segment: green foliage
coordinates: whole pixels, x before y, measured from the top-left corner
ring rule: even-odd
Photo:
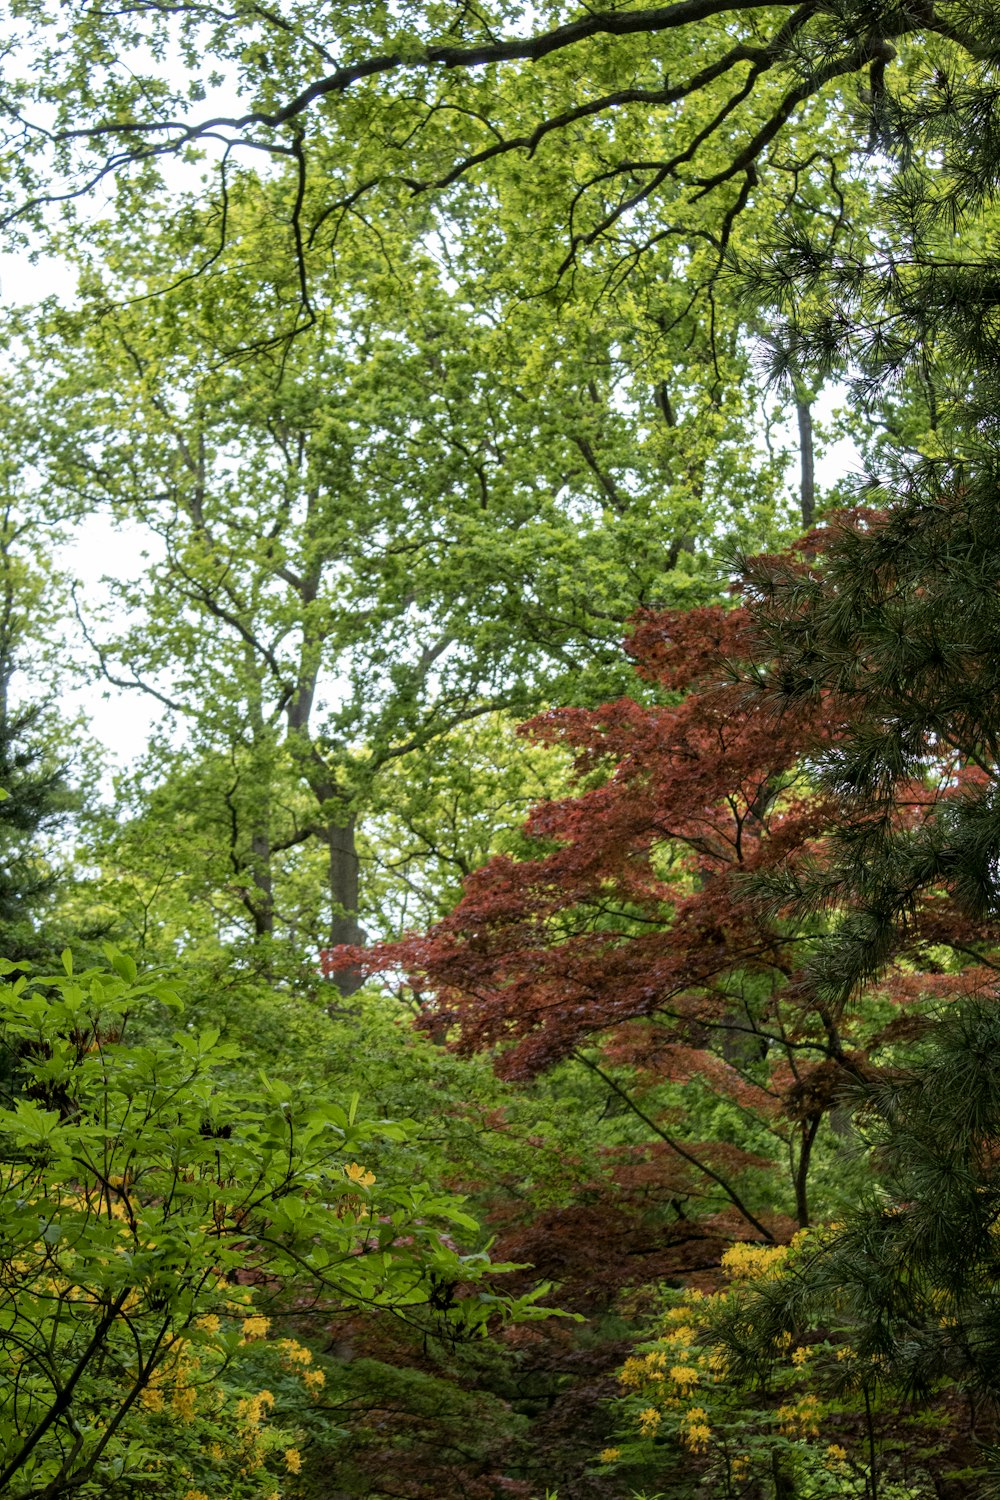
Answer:
[[[295,1297],[304,1309],[382,1308],[406,1317],[430,1313],[431,1324],[465,1337],[514,1308],[482,1279],[491,1267],[479,1250],[458,1251],[448,1234],[476,1238],[476,1224],[455,1198],[416,1179],[378,1182],[367,1163],[388,1144],[402,1151],[413,1127],[360,1116],[356,1099],[342,1107],[312,1089],[258,1078],[252,1090],[233,1071],[240,1049],[212,1029],[174,1028],[168,1044],[150,1036],[149,1018],[183,1011],[171,978],[160,971],[140,975],[130,957],[109,949],[107,964],[76,974],[67,949],[63,974],[19,978],[0,993],[0,1026],[5,1049],[16,1065],[16,1091],[0,1114],[5,1165],[0,1180],[4,1226],[0,1271],[0,1334],[8,1369],[0,1394],[1,1481],[15,1494],[125,1494],[152,1471],[164,1493],[263,1494],[283,1445],[294,1446],[295,1411],[277,1412],[274,1427],[264,1423],[273,1400],[257,1388],[245,1341],[266,1332],[269,1315]],[[441,1284],[468,1288],[437,1312]],[[276,1358],[303,1362],[279,1342]],[[520,1306],[531,1317],[531,1295]]]
[[[846,691],[868,714],[826,767],[846,812],[822,924],[800,926],[821,956],[790,979],[794,1005],[816,1001],[831,1057],[845,1059],[843,1010],[890,957],[915,966],[928,941],[909,927],[921,890],[955,890],[970,924],[995,915],[996,798],[959,797],[922,828],[899,827],[892,798],[907,775],[933,791],[949,784],[940,744],[995,781],[995,464],[975,457],[996,416],[989,211],[978,213],[996,173],[990,80],[996,24],[986,6],[648,7],[373,5],[88,10],[27,0],[9,17],[6,206],[40,225],[46,196],[68,201],[114,171],[117,219],[67,225],[81,279],[76,304],[9,321],[22,405],[5,419],[16,478],[54,515],[105,511],[141,530],[142,566],[116,586],[116,616],[83,612],[105,679],[157,696],[188,742],[151,757],[87,846],[99,877],[62,904],[81,930],[111,924],[154,963],[187,955],[185,1025],[157,979],[143,985],[126,959],[10,987],[0,1007],[7,1052],[0,1333],[18,1356],[0,1403],[7,1472],[27,1495],[154,1493],[176,1500],[302,1492],[489,1494],[532,1470],[527,1425],[564,1377],[521,1387],[514,1346],[462,1340],[509,1309],[489,1288],[475,1225],[451,1191],[468,1189],[508,1236],[596,1203],[580,1262],[609,1268],[624,1214],[615,1154],[642,1139],[635,1109],[578,1064],[519,1094],[408,1032],[408,1014],[368,994],[335,1011],[309,968],[315,945],[433,919],[490,853],[526,853],[513,828],[524,800],[560,790],[561,761],[514,750],[507,718],[553,702],[593,704],[625,688],[619,637],[635,608],[715,598],[718,547],[771,545],[788,522],[783,453],[762,452],[780,413],[760,402],[747,348],[777,306],[780,397],[803,421],[823,380],[849,366],[903,454],[922,456],[901,517],[804,583],[796,562],[776,640],[781,692]],[[891,1186],[836,1240],[792,1253],[781,1276],[682,1307],[692,1321],[645,1351],[617,1473],[659,1490],[668,1451],[676,1490],[882,1497],[924,1475],[892,1450],[909,1428],[855,1430],[858,1403],[963,1385],[993,1398],[992,1096],[956,1060],[996,1042],[979,1016],[921,1095],[894,1078],[865,1102]],[[25,930],[48,876],[35,835],[59,809],[59,754],[15,764],[32,723],[3,707],[0,753],[10,890],[0,884],[0,927]],[[699,1088],[636,1080],[636,1103],[677,1141],[776,1161],[794,1139]],[[211,126],[210,187],[168,195],[159,160],[201,152],[222,83],[239,93],[238,118]],[[670,1220],[684,1245],[688,1183],[646,1205],[639,1160],[629,1202],[642,1229]],[[757,255],[780,217],[782,244],[758,264],[752,304],[736,305],[722,267]],[[855,1183],[831,1134],[814,1146],[827,1205]],[[906,174],[845,169],[865,135],[884,152],[905,146]],[[336,1321],[337,1358],[265,1334],[268,1315],[326,1339]],[[698,1379],[657,1405],[666,1351]],[[934,1101],[954,1090],[983,1106],[972,1127]],[[360,1120],[339,1102],[357,1091],[400,1123]],[[977,209],[962,265],[951,209]],[[261,177],[236,164],[242,149],[271,157]],[[946,1277],[945,1251],[957,1234],[969,1253]],[[608,1468],[581,1481],[598,1494],[618,1483]],[[752,1213],[775,1206],[745,1173]],[[778,879],[777,905],[810,903]],[[862,108],[842,83],[865,74]],[[925,174],[943,150],[942,190]]]
[[[165,747],[151,750],[133,770],[116,777],[114,807],[92,811],[81,831],[81,847],[91,874],[79,903],[67,891],[62,898],[78,920],[101,920],[122,944],[166,960],[179,953],[222,965],[247,917],[245,899],[252,891],[248,829],[254,825],[241,773],[250,757],[208,750],[196,758]],[[370,929],[390,935],[429,922],[455,902],[462,878],[497,850],[516,850],[524,841],[518,829],[532,803],[562,785],[566,760],[560,751],[536,746],[517,736],[505,715],[486,715],[381,768],[369,792],[369,810],[358,832],[360,918]],[[308,964],[326,938],[324,851],[315,839],[295,839],[296,828],[309,827],[312,811],[288,754],[272,754],[267,769],[272,793],[270,870],[276,923],[272,974],[291,963]]]
[[[361,864],[361,909],[365,923],[382,936],[427,927],[457,902],[464,878],[496,853],[518,854],[527,844],[520,829],[534,803],[561,794],[568,775],[568,757],[557,747],[543,746],[517,734],[508,715],[492,714],[453,731],[404,761],[388,762],[374,784],[371,805],[359,837]]]
[[[505,313],[490,286],[493,261],[483,216],[443,267],[417,208],[399,218],[385,238],[394,273],[370,261],[359,225],[343,230],[335,266],[318,271],[311,294],[317,324],[279,354],[266,341],[233,363],[232,340],[254,342],[264,288],[287,289],[288,270],[269,235],[274,216],[286,209],[289,184],[281,179],[233,184],[227,246],[207,269],[151,302],[134,290],[166,282],[173,256],[199,257],[215,232],[212,217],[195,208],[165,219],[156,236],[134,236],[128,223],[101,226],[82,248],[79,306],[12,316],[30,408],[46,438],[37,460],[49,508],[106,513],[136,530],[145,565],[113,585],[114,609],[105,623],[81,609],[104,678],[155,697],[169,713],[162,745],[187,741],[179,771],[161,747],[139,796],[149,815],[144,846],[160,818],[178,831],[162,867],[188,847],[187,870],[164,869],[168,881],[215,906],[216,926],[301,942],[358,940],[360,902],[391,925],[442,900],[418,872],[420,862],[446,883],[494,847],[481,811],[456,828],[453,797],[475,767],[503,762],[508,794],[520,799],[505,722],[555,701],[592,702],[622,692],[629,675],[619,647],[630,614],[646,604],[712,598],[719,588],[708,546],[770,538],[783,524],[783,457],[764,458],[745,443],[756,405],[738,322],[728,322],[711,398],[686,351],[687,328],[668,339],[652,324],[639,342],[616,323],[596,324],[585,299],[560,312],[535,304]],[[386,881],[379,843],[403,834],[401,882]],[[135,891],[140,906],[159,878],[143,853]],[[367,898],[359,889],[359,855],[379,861]],[[407,906],[406,880],[421,891]]]
[[[42,544],[42,529],[17,506],[7,485],[13,486],[18,461],[0,445],[0,478],[5,490],[0,505],[0,783],[6,794],[0,806],[0,950],[26,958],[40,957],[52,941],[43,930],[52,921],[51,898],[61,860],[55,857],[55,836],[82,799],[69,785],[68,726],[58,720],[49,698],[24,692],[36,673],[56,671],[52,651],[43,644],[59,617],[61,600],[56,579],[37,555]]]
[[[996,1140],[1000,1131],[1000,1100],[994,1063],[1000,1039],[994,1006],[968,1001],[936,1016],[906,1068],[887,1071],[858,1088],[853,1107],[875,1171],[862,1199],[838,1225],[796,1238],[791,1248],[741,1244],[722,1257],[731,1285],[707,1296],[695,1291],[673,1298],[663,1326],[623,1367],[622,1436],[606,1460],[637,1476],[661,1461],[664,1442],[687,1455],[691,1484],[716,1483],[720,1494],[740,1494],[746,1484],[783,1481],[793,1495],[936,1495],[945,1481],[963,1486],[995,1483],[991,1444],[998,1361]]]

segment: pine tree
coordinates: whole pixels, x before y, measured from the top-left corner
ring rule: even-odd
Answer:
[[[29,618],[42,582],[27,571],[11,545],[16,532],[6,527],[0,542],[0,789],[5,795],[0,802],[0,955],[15,960],[40,958],[50,946],[43,935],[45,906],[56,879],[43,844],[78,799],[69,786],[65,757],[57,747],[44,700],[17,702],[14,681],[28,657]]]
[[[828,914],[830,925],[804,980],[816,1007],[837,1015],[859,1009],[874,986],[905,985],[919,970],[937,970],[932,992],[944,1003],[930,1013],[916,1062],[874,1076],[854,1095],[855,1119],[875,1173],[871,1195],[795,1282],[774,1292],[770,1333],[813,1319],[824,1303],[872,1369],[872,1385],[924,1400],[943,1389],[968,1395],[974,1436],[995,1439],[1000,1361],[996,1166],[1000,1141],[996,947],[1000,925],[1000,333],[996,318],[1000,272],[993,197],[1000,166],[997,104],[986,61],[959,79],[943,68],[933,90],[884,115],[884,145],[895,152],[896,172],[884,195],[886,232],[877,243],[847,243],[832,253],[789,233],[781,251],[749,268],[751,285],[776,305],[775,368],[780,376],[848,367],[856,404],[887,417],[890,431],[851,510],[791,560],[758,559],[745,564],[745,582],[761,640],[754,684],[780,713],[821,698],[832,705],[847,732],[815,757],[816,771],[840,815],[821,864],[785,870],[758,882],[758,892],[773,911]],[[768,1321],[758,1306],[757,1351],[767,1344]]]
[[[10,710],[5,702],[0,712],[0,785],[9,794],[0,804],[0,948],[14,959],[36,957],[41,940],[40,927],[42,909],[56,879],[39,848],[39,837],[53,828],[68,808],[70,797],[63,766],[50,758],[39,732],[42,709],[37,704]]]

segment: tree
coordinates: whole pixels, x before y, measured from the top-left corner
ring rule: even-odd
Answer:
[[[819,1127],[846,1085],[867,1075],[881,1046],[904,1035],[885,1002],[908,1003],[989,983],[999,933],[990,910],[971,911],[969,885],[950,886],[942,871],[957,868],[955,841],[983,837],[983,764],[963,765],[952,741],[922,739],[919,754],[869,821],[846,824],[837,784],[822,792],[815,783],[817,765],[842,775],[859,733],[853,698],[842,689],[855,658],[845,657],[825,690],[789,696],[777,720],[766,698],[747,700],[739,677],[759,647],[755,619],[745,612],[714,607],[645,617],[631,641],[641,670],[661,691],[659,704],[620,700],[597,710],[554,710],[529,726],[543,740],[575,747],[580,791],[536,808],[526,828],[534,852],[496,858],[470,877],[456,910],[423,935],[352,956],[370,972],[407,972],[434,1025],[455,1027],[455,1043],[465,1050],[488,1049],[507,1076],[531,1076],[568,1057],[599,1070],[591,1048],[598,1041],[614,1067],[630,1068],[639,1087],[698,1078],[794,1140],[795,1212],[807,1224],[809,1160]],[[872,545],[893,523],[871,515],[841,532],[812,536],[785,562],[762,560],[757,572],[824,602],[817,580],[858,578],[852,548]],[[901,913],[894,947],[878,966],[880,989],[860,1010],[853,1002],[857,966],[834,988],[828,973],[837,955],[858,966],[892,922]],[[640,1118],[673,1150],[680,1143],[640,1109]],[[610,1072],[606,1081],[627,1104],[631,1094]],[[866,692],[872,689],[871,655],[861,665]]]
[[[873,1391],[940,1409],[966,1402],[976,1446],[996,1440],[996,1396],[991,1364],[993,1251],[979,1205],[991,1202],[996,1120],[983,1064],[991,1046],[997,965],[997,688],[993,646],[998,559],[994,519],[998,468],[995,439],[996,337],[978,299],[996,271],[989,247],[991,210],[954,222],[971,189],[966,143],[950,140],[955,117],[944,107],[943,171],[934,183],[914,172],[895,183],[895,237],[874,257],[853,251],[816,281],[825,299],[823,315],[784,338],[784,357],[835,345],[834,319],[849,333],[870,401],[921,388],[934,419],[930,426],[906,425],[868,484],[877,506],[840,531],[823,557],[794,567],[768,562],[747,569],[765,655],[756,684],[778,704],[835,691],[846,705],[846,732],[837,749],[817,757],[816,770],[839,812],[823,868],[775,872],[769,899],[791,913],[829,912],[832,928],[807,969],[804,982],[820,1004],[839,1013],[861,1013],[882,986],[941,1000],[912,1067],[878,1076],[857,1096],[858,1120],[872,1142],[878,1189],[793,1285],[765,1301],[772,1333],[778,1320],[829,1321],[834,1280]],[[954,1454],[982,1480],[984,1455],[953,1434]],[[744,1329],[732,1334],[749,1362],[754,1345]],[[868,1464],[872,1493],[878,1484],[875,1441]]]
[[[830,1003],[845,1004],[897,962],[926,954],[931,941],[921,913],[948,902],[955,926],[939,935],[960,962],[984,963],[993,940],[996,748],[992,629],[998,560],[994,537],[996,335],[982,308],[995,268],[989,246],[994,216],[976,189],[986,170],[982,146],[960,136],[966,96],[954,96],[942,76],[940,109],[924,108],[924,146],[941,149],[939,170],[905,158],[884,192],[886,231],[876,250],[850,239],[832,262],[819,262],[803,240],[780,271],[774,259],[756,263],[751,272],[786,314],[774,340],[779,368],[852,357],[856,398],[903,416],[880,445],[863,496],[872,506],[834,533],[822,555],[805,564],[762,559],[746,569],[747,589],[763,645],[756,683],[778,704],[834,692],[845,702],[848,732],[835,751],[817,758],[817,772],[841,808],[828,866],[818,879],[775,883],[800,910],[825,906],[843,913],[811,970],[811,983]],[[812,317],[788,315],[800,287],[813,297]],[[921,816],[908,816],[917,787]]]
[[[799,131],[803,120],[826,114],[827,131],[837,134],[842,87],[863,83],[869,90],[858,135],[883,132],[894,74],[931,78],[943,58],[974,70],[996,44],[996,22],[990,6],[868,4],[751,6],[719,0],[687,0],[678,4],[585,11],[559,4],[539,14],[516,4],[484,8],[410,6],[398,13],[341,7],[335,18],[303,8],[292,17],[202,9],[177,16],[136,7],[107,16],[52,17],[43,6],[13,20],[11,50],[22,66],[4,101],[8,132],[8,222],[39,221],[47,203],[72,202],[109,178],[116,182],[124,211],[142,212],[162,162],[206,147],[215,153],[220,243],[225,239],[227,190],[234,162],[247,152],[290,168],[297,188],[282,232],[288,255],[302,274],[300,318],[309,322],[308,264],[311,251],[327,252],[351,215],[389,223],[396,208],[413,195],[431,198],[447,224],[485,184],[504,182],[524,205],[525,158],[561,181],[551,206],[527,189],[527,196],[558,224],[556,270],[586,262],[590,247],[607,236],[627,260],[646,243],[645,212],[650,203],[670,204],[669,217],[648,238],[689,243],[707,202],[712,249],[718,265],[736,218],[764,182],[839,173],[836,152]]]
[[[56,879],[54,836],[81,801],[68,782],[69,758],[65,742],[67,727],[55,718],[50,701],[41,696],[32,678],[38,668],[54,669],[41,642],[59,615],[59,590],[52,572],[37,560],[42,527],[18,505],[15,487],[20,458],[6,451],[3,460],[4,497],[0,511],[0,788],[4,794],[0,806],[0,945],[5,953],[26,959],[40,958],[51,949],[53,937],[45,931],[51,917],[49,906]]]
[[[717,1163],[727,1155],[738,1172],[738,1152],[724,1145],[688,1145],[659,1120],[658,1087],[699,1079],[784,1141],[794,1160],[795,1212],[807,1224],[809,1159],[820,1123],[833,1104],[839,1079],[855,1070],[854,1046],[829,1016],[809,1012],[796,996],[797,975],[817,933],[807,927],[759,919],[748,879],[790,856],[803,858],[824,839],[832,805],[810,793],[801,762],[837,729],[825,705],[788,713],[777,726],[768,714],[742,712],[740,687],[724,684],[725,662],[746,656],[750,639],[744,612],[716,606],[645,617],[631,639],[640,672],[658,688],[660,702],[617,701],[594,710],[554,710],[528,726],[542,741],[575,747],[578,788],[566,799],[539,804],[527,824],[528,853],[495,858],[467,879],[463,899],[429,934],[350,955],[369,972],[404,970],[426,1002],[431,1023],[456,1029],[456,1041],[465,1051],[488,1049],[506,1076],[529,1077],[570,1057],[593,1072],[642,1123],[643,1152],[654,1147],[668,1178],[680,1171],[686,1195],[706,1191],[765,1238],[772,1234]]]
[[[130,627],[110,638],[87,626],[111,682],[147,689],[189,728],[201,770],[198,799],[229,843],[222,856],[245,923],[265,943],[290,922],[274,907],[279,858],[314,842],[326,850],[329,943],[359,937],[357,825],[397,763],[497,709],[524,711],[552,698],[592,702],[623,679],[616,637],[637,602],[713,593],[703,539],[721,528],[741,540],[770,530],[780,505],[781,456],[765,464],[744,443],[753,394],[739,388],[747,366],[732,323],[730,361],[715,365],[728,400],[699,393],[699,372],[683,367],[651,390],[647,368],[577,310],[554,319],[531,307],[512,325],[497,312],[478,313],[484,281],[471,249],[457,289],[421,243],[396,234],[392,256],[407,267],[414,295],[404,306],[346,239],[336,277],[313,291],[320,326],[281,355],[265,348],[231,368],[224,353],[235,328],[253,328],[265,292],[236,271],[271,253],[263,223],[283,200],[284,186],[243,182],[230,211],[244,226],[229,258],[160,304],[108,311],[108,290],[162,277],[180,243],[198,255],[208,228],[199,214],[163,230],[161,247],[107,230],[104,259],[86,267],[82,313],[47,308],[29,334],[49,448],[43,462],[47,493],[79,509],[103,507],[149,531],[150,566],[116,588]],[[290,289],[279,259],[270,274],[278,298]]]

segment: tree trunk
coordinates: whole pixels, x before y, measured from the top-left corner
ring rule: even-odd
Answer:
[[[772,1474],[774,1486],[774,1500],[796,1500],[796,1487],[792,1476],[780,1455],[776,1451],[772,1456]]]
[[[251,855],[248,866],[252,884],[243,900],[250,913],[254,924],[254,940],[273,937],[274,927],[273,879],[272,875],[270,838],[266,831],[253,833],[251,841]]]
[[[820,1123],[820,1117],[816,1116],[802,1123],[801,1132],[799,1157],[794,1176],[797,1221],[800,1228],[808,1228],[810,1224],[808,1201],[808,1178],[812,1149]]]
[[[358,922],[359,880],[359,862],[356,844],[356,817],[352,814],[346,824],[328,824],[326,835],[329,857],[329,886],[331,903],[330,946],[345,944],[359,946],[365,943],[367,935]],[[361,971],[353,967],[330,971],[330,977],[344,997],[354,994],[364,981]]]
[[[815,507],[814,443],[812,416],[812,398],[804,390],[797,388],[795,394],[795,403],[798,426],[800,457],[800,504],[803,529],[808,531],[813,526]]]

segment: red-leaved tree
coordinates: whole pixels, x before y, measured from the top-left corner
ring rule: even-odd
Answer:
[[[752,1209],[736,1182],[750,1161],[735,1146],[687,1140],[650,1102],[659,1086],[696,1079],[789,1139],[795,1150],[794,1208],[800,1223],[808,1219],[806,1184],[811,1146],[844,1068],[857,1065],[838,1018],[818,1014],[803,983],[802,965],[813,933],[778,914],[766,918],[754,896],[754,878],[790,859],[818,857],[833,808],[810,790],[806,756],[832,733],[823,701],[786,710],[779,718],[747,700],[731,669],[751,652],[750,625],[745,611],[718,606],[639,618],[629,643],[640,677],[656,691],[653,703],[625,698],[594,710],[559,709],[530,721],[526,733],[573,748],[580,792],[534,809],[526,828],[539,850],[532,860],[495,859],[468,879],[460,905],[428,934],[373,948],[325,955],[329,969],[357,961],[369,974],[404,971],[425,1001],[426,1016],[465,1051],[491,1049],[501,1074],[528,1078],[570,1057],[598,1073],[626,1106],[646,1117],[648,1142],[616,1166],[623,1178],[658,1161],[668,1199],[704,1197],[716,1210],[705,1230],[770,1238],[783,1229]]]
[[[595,709],[556,709],[527,723],[525,734],[573,749],[579,789],[572,796],[536,806],[525,828],[539,851],[530,859],[495,858],[467,879],[460,904],[428,933],[362,949],[335,949],[323,956],[328,973],[350,960],[371,974],[403,974],[423,1002],[424,1020],[463,1052],[490,1050],[501,1075],[527,1079],[569,1058],[606,1069],[611,1089],[628,1077],[631,1102],[658,1084],[695,1080],[788,1135],[795,1149],[793,1209],[800,1223],[807,1222],[807,1165],[818,1121],[834,1106],[839,1087],[866,1068],[866,1054],[882,1035],[846,1004],[830,1005],[811,979],[810,960],[823,939],[822,924],[797,917],[796,875],[822,870],[825,838],[838,821],[838,804],[810,783],[810,755],[836,741],[842,709],[824,694],[786,702],[779,712],[746,688],[745,669],[756,651],[752,621],[746,609],[717,606],[639,617],[628,645],[653,701],[625,698]],[[993,931],[971,930],[944,887],[924,891],[886,989],[895,999],[974,988],[988,968],[942,975],[932,949],[943,942],[979,958]],[[949,797],[961,795],[971,771],[957,778],[945,755],[928,746],[927,775],[904,788],[893,813],[901,827],[923,819]],[[651,1119],[650,1136],[726,1196],[739,1215],[746,1212],[712,1175],[713,1144],[686,1144]],[[844,916],[831,887],[831,921]],[[749,1220],[755,1235],[771,1232]]]

